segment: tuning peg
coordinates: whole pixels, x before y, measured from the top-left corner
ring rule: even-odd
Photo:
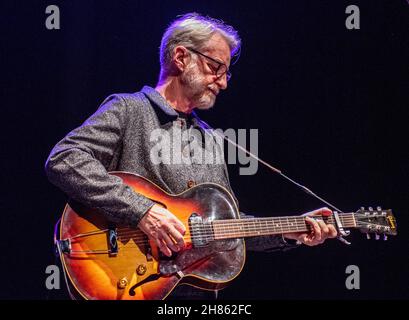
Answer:
[[[368,207],[369,212],[370,211],[373,211],[373,208],[372,207]]]
[[[380,239],[380,235],[379,234],[375,234],[375,239],[378,240]]]
[[[382,208],[379,206],[377,206],[377,211],[382,211]]]
[[[369,241],[371,238],[370,234],[368,233],[366,233],[366,236]]]
[[[389,240],[388,239],[387,235],[385,234],[384,233],[383,240],[385,241]]]

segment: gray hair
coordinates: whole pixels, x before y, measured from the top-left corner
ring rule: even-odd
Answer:
[[[167,75],[170,69],[171,63],[173,56],[173,49],[177,46],[181,45],[191,49],[202,50],[206,44],[207,41],[216,33],[220,34],[226,41],[230,48],[231,56],[238,56],[240,51],[241,41],[237,31],[231,26],[227,25],[222,21],[207,16],[203,16],[197,13],[188,13],[173,21],[166,30],[162,38],[160,49],[160,56],[161,74],[160,78]]]

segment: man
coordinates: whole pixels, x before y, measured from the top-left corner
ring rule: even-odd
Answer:
[[[154,163],[151,158],[151,151],[156,142],[151,139],[154,131],[160,129],[173,134],[176,129],[187,130],[193,127],[198,128],[205,132],[194,116],[194,109],[208,109],[213,106],[220,91],[227,89],[227,82],[230,77],[229,69],[231,58],[238,52],[241,42],[236,31],[222,22],[208,17],[204,17],[194,13],[184,15],[170,25],[163,36],[160,51],[161,70],[158,84],[155,89],[145,86],[142,91],[132,94],[116,94],[107,98],[96,113],[91,116],[84,124],[71,132],[54,147],[46,163],[46,172],[50,181],[66,193],[70,198],[92,208],[96,208],[108,219],[117,223],[123,223],[140,228],[149,238],[153,239],[163,254],[168,256],[185,248],[183,236],[186,231],[184,226],[172,213],[124,185],[121,179],[107,173],[117,170],[136,173],[149,179],[169,193],[179,193],[197,183],[210,182],[219,184],[231,191],[225,163],[193,163],[185,165],[180,163]],[[306,219],[314,231],[310,233],[298,233],[250,239],[245,240],[249,250],[271,250],[291,247],[283,237],[308,245],[316,245],[337,235],[334,227],[308,217]],[[174,291],[174,298],[189,294],[189,298],[206,297],[199,290],[191,287],[188,289],[181,286]],[[332,213],[329,209],[323,208],[310,213],[328,215]]]

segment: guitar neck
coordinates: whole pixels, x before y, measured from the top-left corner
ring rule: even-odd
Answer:
[[[287,217],[253,218],[245,219],[214,220],[212,223],[214,240],[249,237],[282,234],[298,232],[309,232],[311,229],[310,225],[305,221],[306,216],[289,216]],[[339,215],[343,227],[348,228],[356,228],[357,226],[354,213],[344,213]],[[335,224],[334,217],[332,216],[314,216],[314,218],[322,219],[326,224]]]

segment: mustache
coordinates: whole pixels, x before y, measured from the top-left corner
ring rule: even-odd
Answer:
[[[217,86],[213,85],[208,85],[207,88],[212,91],[215,95],[218,95],[219,94],[219,90]]]

